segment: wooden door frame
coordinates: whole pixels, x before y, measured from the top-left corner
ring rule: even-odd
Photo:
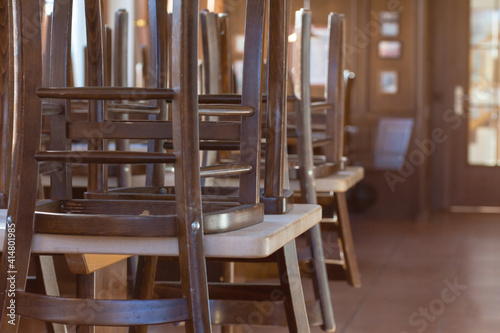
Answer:
[[[453,33],[453,29],[456,9],[452,4],[457,2],[457,0],[442,0],[434,2],[430,9],[430,18],[433,31],[431,38],[432,65],[431,78],[432,99],[430,119],[431,123],[431,128],[443,128],[448,138],[452,133],[451,128],[447,126],[443,118],[444,111],[453,106],[450,94],[446,91],[453,84],[452,75],[453,64],[449,62],[451,58],[451,52],[449,44],[451,41],[447,39]],[[449,139],[441,145],[437,147],[436,151],[431,160],[431,198],[432,208],[437,209],[447,209],[450,205],[450,181],[451,177],[449,173],[452,164],[451,143]]]
[[[498,168],[475,166],[471,167],[467,166],[467,154],[468,146],[467,135],[468,127],[467,118],[459,116],[454,113],[454,87],[461,84],[468,92],[469,68],[470,0],[440,0],[433,2],[431,9],[431,25],[433,29],[432,42],[432,71],[431,75],[432,91],[431,127],[444,129],[448,140],[439,146],[431,161],[432,168],[431,179],[431,200],[433,209],[440,209],[467,208],[479,209],[482,205],[499,207],[492,184],[490,188],[490,195],[480,196],[485,194],[488,188],[481,186],[492,178],[497,179],[495,173],[500,172]],[[459,43],[454,42],[460,37],[464,42]]]
[[[430,68],[428,59],[430,54],[430,21],[429,10],[432,6],[429,0],[418,0],[416,4],[417,18],[417,24],[415,40],[417,44],[416,67],[422,69],[416,71],[416,102],[415,137],[421,141],[426,138],[432,137],[432,132],[430,126],[430,111],[429,107],[431,100],[430,77]],[[417,221],[422,221],[426,220],[431,209],[430,200],[430,161],[427,159],[423,166],[417,171],[419,180],[417,191]]]

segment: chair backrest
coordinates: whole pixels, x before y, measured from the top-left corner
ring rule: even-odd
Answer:
[[[231,50],[231,41],[229,21],[229,15],[226,13],[213,13],[205,9],[200,12],[200,25],[203,63],[202,64],[202,82],[204,94],[221,94],[234,93],[233,73],[232,69]]]
[[[170,80],[169,75],[171,68],[171,57],[169,53],[172,49],[171,38],[168,37],[171,35],[171,15],[167,15],[167,0],[148,0],[149,16],[150,38],[149,61],[147,77],[148,81],[148,87],[155,88],[168,88]],[[165,183],[165,164],[148,164],[146,171],[146,186],[163,186]],[[169,118],[166,101],[151,101],[150,105],[159,108],[159,114],[155,115],[150,115],[149,119],[155,119],[161,121],[165,121]],[[148,151],[153,152],[165,152],[164,146],[165,140],[150,140],[148,143]]]
[[[285,167],[287,134],[286,128],[287,124],[287,96],[288,46],[289,12],[291,5],[290,0],[280,0],[278,1],[271,1],[269,10],[270,16],[269,22],[268,49],[267,104],[266,135],[265,169],[264,188],[262,199],[266,204],[266,212],[275,214],[285,213],[291,210],[293,206],[293,192],[284,189],[286,171]]]
[[[330,13],[328,20],[329,42],[328,71],[325,92],[325,98],[328,103],[334,105],[333,109],[327,111],[327,133],[334,137],[334,144],[325,146],[325,153],[327,161],[339,165],[343,156],[344,128],[344,124],[345,83],[344,77],[345,63],[345,38],[346,24],[344,14]]]
[[[215,101],[211,100],[211,96],[200,96],[201,103],[197,115],[201,117],[218,116],[222,121],[199,121],[200,148],[208,150],[214,149],[214,143],[225,150],[227,144],[237,143],[237,147],[241,152],[241,161],[235,164],[208,166],[201,169],[201,177],[214,177],[240,175],[242,189],[234,201],[234,196],[228,197],[228,192],[224,189],[218,192],[204,191],[209,195],[205,209],[212,214],[210,232],[222,231],[226,227],[236,228],[261,222],[263,218],[263,210],[259,202],[259,184],[261,131],[259,126],[253,126],[261,122],[262,76],[262,50],[264,30],[264,0],[260,0],[248,5],[247,20],[246,41],[253,47],[247,47],[244,70],[245,78],[243,94],[238,104],[227,103],[224,99]],[[137,121],[108,121],[106,114],[106,100],[154,100],[156,109],[164,110],[165,101],[172,101],[173,91],[164,88],[167,83],[168,76],[162,69],[166,67],[167,50],[157,40],[168,42],[159,31],[165,31],[168,27],[166,20],[166,1],[150,2],[150,17],[157,17],[157,22],[162,22],[150,36],[160,36],[151,40],[156,46],[150,53],[156,55],[151,68],[158,68],[154,71],[150,71],[150,77],[155,76],[155,86],[138,90],[132,88],[106,87],[97,81],[101,86],[94,87],[57,89],[58,93],[48,89],[41,89],[41,97],[89,99],[89,122],[67,122],[64,127],[67,142],[73,139],[85,139],[89,141],[89,152],[74,153],[81,163],[89,163],[100,172],[104,164],[121,161],[128,163],[162,164],[171,160],[172,154],[157,150],[159,142],[167,141],[167,146],[161,145],[161,149],[175,150],[174,122],[164,120],[155,113],[150,118],[151,122]],[[89,188],[87,199],[119,199],[144,197],[174,201],[177,195],[174,189],[167,189],[163,181],[148,189],[144,188],[107,189],[101,183],[105,178],[99,178],[99,172],[89,172]],[[104,57],[102,43],[96,43],[96,39],[104,40],[101,15],[99,8],[99,1],[86,6],[88,30],[94,31],[92,42],[88,44],[89,68],[93,57],[95,69]],[[138,152],[115,152],[102,150],[101,142],[105,140],[125,139],[150,140],[155,146],[146,153]],[[40,159],[58,160],[64,153],[55,151],[39,154]],[[229,215],[236,215],[246,210],[246,219],[241,218],[244,214],[229,227],[223,220]],[[240,116],[241,121],[225,121],[226,117],[233,117]],[[158,173],[163,177],[166,169],[161,165]],[[101,158],[93,158],[95,151],[99,152]],[[93,110],[103,117],[92,117]],[[140,107],[129,103],[131,109]],[[91,187],[90,182],[93,178],[95,186]],[[108,113],[113,109],[108,107]],[[100,68],[105,69],[104,64]]]
[[[231,48],[230,23],[230,19],[228,13],[218,13],[218,28],[220,44],[221,70],[221,93],[234,93],[236,90],[234,84],[235,84],[233,74],[234,76],[232,65]]]
[[[345,20],[343,14],[330,13],[328,29],[329,33],[328,43],[327,72],[327,78],[325,86],[325,97],[323,101],[312,103],[311,98],[310,80],[311,44],[311,12],[306,10],[296,11],[295,29],[297,34],[294,57],[295,62],[294,85],[294,93],[297,99],[296,115],[297,129],[296,133],[298,145],[302,145],[300,154],[304,156],[306,148],[312,151],[316,147],[323,148],[324,158],[304,157],[308,160],[302,162],[303,167],[312,163],[318,165],[316,159],[323,162],[323,166],[314,168],[317,176],[323,176],[338,170],[340,167],[343,155],[345,83],[344,75],[345,59]]]
[[[169,161],[179,166],[178,170],[189,171],[190,167],[182,165],[175,156],[195,158],[184,152],[190,148],[199,148],[193,139],[197,139],[199,131],[197,118],[197,98],[192,97],[189,90],[185,95],[177,96],[172,90],[162,87],[159,82],[155,88],[141,88],[111,87],[110,82],[106,82],[106,37],[102,17],[102,0],[85,0],[85,8],[88,42],[88,70],[90,87],[72,88],[69,81],[71,33],[72,1],[56,0],[54,4],[54,13],[51,48],[50,86],[38,90],[38,96],[61,105],[61,112],[57,116],[63,117],[63,126],[56,122],[52,133],[60,135],[61,148],[51,146],[48,151],[37,153],[38,160],[89,164],[89,192],[93,193],[106,192],[106,186],[104,165],[118,163],[164,163]],[[172,108],[178,111],[181,106],[184,111],[186,106],[176,104],[176,98],[183,100],[195,98],[196,104],[189,103],[190,111],[196,116],[186,116],[177,114],[173,122],[167,123],[162,121],[142,122],[115,121],[106,115],[107,101],[131,101],[154,100],[159,104],[167,100],[172,101]],[[104,149],[103,140],[122,138],[145,139],[169,139],[174,141],[174,150],[183,150],[173,154],[158,152],[147,153],[128,151],[109,152]],[[89,100],[88,106],[89,110],[87,122],[70,122],[67,116],[71,110],[70,101],[74,99],[79,100]],[[191,58],[185,59],[185,55],[177,61],[186,68],[177,67],[172,73],[172,78],[177,75],[184,92],[186,87],[193,85],[177,73],[182,70],[183,75],[191,75],[188,65],[195,61]],[[163,22],[167,14],[165,0],[151,1],[152,7],[151,13],[158,15],[158,20]],[[89,143],[89,151],[70,152],[72,139],[86,139]],[[194,121],[188,129],[196,133],[190,133],[189,140],[178,133],[186,125],[184,121]],[[186,48],[181,51],[197,59],[197,53],[185,45],[184,41],[180,44]],[[190,7],[183,2],[178,11],[189,11]],[[71,190],[64,196],[51,199],[71,199]],[[178,141],[185,140],[185,146],[175,147]],[[196,175],[192,174],[182,182],[192,181]],[[161,7],[163,3],[165,10],[156,12],[156,6]],[[171,52],[180,52],[176,44]],[[155,43],[165,35],[154,37]],[[143,104],[126,106],[141,108]],[[199,190],[199,186],[194,186],[193,191]],[[66,180],[71,185],[71,176]],[[196,76],[193,83],[196,85]],[[182,189],[181,194],[187,190]],[[178,193],[175,198],[180,198]],[[193,201],[197,198],[194,194]]]
[[[296,12],[295,21],[295,33],[297,37],[295,46],[294,69],[294,94],[297,100],[295,110],[295,118],[297,138],[297,148],[299,172],[299,177],[301,184],[301,197],[308,203],[317,203],[315,186],[314,167],[313,147],[311,117],[311,104],[310,71],[311,59],[310,55],[311,51],[311,22],[312,16],[310,11],[302,9]]]
[[[68,72],[72,0],[55,0],[53,32],[61,28],[65,36],[52,46],[63,48],[62,52],[53,47],[50,56],[58,58],[59,62],[53,61],[50,69],[52,74],[49,87],[40,88],[42,80],[41,32],[37,21],[42,15],[39,1],[11,0],[9,4],[14,30],[12,34],[16,48],[14,72],[17,92],[15,103],[16,121],[14,135],[15,148],[13,173],[7,223],[15,223],[16,229],[15,233],[19,254],[16,253],[17,292],[28,299],[25,304],[29,304],[40,296],[24,293],[33,232],[44,232],[40,209],[48,203],[39,204],[35,218],[36,191],[38,172],[38,161],[56,161],[60,163],[78,162],[97,166],[91,170],[90,178],[97,176],[89,185],[96,191],[105,190],[99,177],[104,175],[100,168],[102,164],[136,162],[174,162],[176,169],[176,202],[174,219],[179,240],[183,298],[177,303],[184,307],[179,311],[189,313],[185,317],[188,331],[210,331],[210,322],[203,242],[203,220],[201,202],[198,144],[199,130],[198,124],[197,67],[197,23],[198,1],[174,0],[173,49],[174,69],[172,75],[175,92],[167,89],[135,89],[104,87],[103,43],[101,21],[101,0],[85,0],[86,14],[92,23],[88,26],[89,82],[97,87],[69,88]],[[39,151],[41,127],[42,99],[61,100],[65,102],[72,99],[90,99],[88,129],[107,131],[103,128],[105,100],[172,100],[173,123],[171,127],[163,126],[163,135],[170,133],[174,143],[174,154],[142,154],[130,152],[108,152],[102,150],[102,142],[106,137],[88,136],[90,151]],[[67,220],[65,226],[80,221],[84,233],[89,215],[53,213],[48,209],[49,221],[57,217]],[[123,219],[114,217],[113,213],[123,214],[116,204],[106,203],[110,210],[106,209],[105,214],[90,214],[91,219],[99,219],[107,217],[109,222],[123,223]],[[6,290],[8,257],[6,244],[2,258],[2,290]],[[40,310],[49,316],[60,315],[63,311],[56,313],[47,306],[39,305]],[[105,317],[102,325],[116,325],[116,311],[112,316]],[[86,323],[81,313],[70,310],[71,316],[82,324]],[[59,211],[69,200],[54,200],[51,204]],[[125,325],[129,325],[130,312],[124,310],[121,316]],[[127,133],[133,138],[142,132],[138,129]],[[1,331],[8,327],[7,320],[2,320]],[[52,224],[52,232],[65,233]],[[109,233],[113,228],[111,223],[104,227]],[[9,303],[9,298],[3,297],[3,306]],[[120,303],[113,308],[123,309],[124,304]],[[168,218],[161,216],[158,221],[166,222]],[[69,124],[68,133],[75,130]],[[178,314],[168,320],[178,320]],[[131,304],[128,308],[131,312],[135,305]],[[133,215],[133,220],[144,217]],[[140,320],[136,320],[134,325],[141,325]],[[162,313],[163,318],[172,314]],[[68,114],[70,107],[64,109]]]
[[[239,194],[239,203],[250,204],[260,203],[260,165],[261,143],[262,100],[263,90],[262,77],[263,73],[264,15],[266,1],[260,0],[247,4],[244,57],[243,62],[243,85],[240,106],[240,111],[249,110],[250,112],[245,115],[236,113],[228,114],[231,118],[238,117],[241,125],[238,143],[230,143],[232,150],[240,150],[240,165],[246,166],[247,171],[240,175]],[[217,14],[202,10],[201,17],[204,64],[205,91],[209,94],[220,94],[222,90],[221,79],[222,59],[228,59],[221,57],[222,44],[227,45],[227,43],[221,43],[221,31],[219,27],[219,22],[225,22]],[[216,149],[227,150],[228,145],[221,141]],[[224,96],[215,96],[213,100],[220,103],[225,101]],[[206,146],[202,144],[201,148],[213,149],[213,143],[207,142]],[[229,110],[233,108],[230,104],[224,107]],[[225,121],[225,118],[220,117],[222,125]],[[227,124],[235,122],[231,120]]]
[[[219,15],[205,9],[200,12],[200,25],[203,56],[202,70],[203,94],[220,94],[222,91],[222,60],[222,54],[219,25]]]
[[[128,35],[129,37],[128,26],[129,16],[127,11],[123,9],[119,9],[115,14],[114,31],[114,41],[112,50],[108,48],[107,53],[108,59],[108,73],[111,72],[111,68],[113,68],[111,79],[112,82],[107,81],[114,86],[120,87],[124,87],[128,86]],[[118,187],[132,187],[132,169],[131,165],[117,165],[116,174]],[[130,149],[130,144],[129,140],[116,140],[116,150],[122,151],[126,151]],[[129,119],[129,115],[126,112],[114,115],[116,118],[124,121]]]
[[[201,64],[200,83],[201,81],[201,92],[205,94],[220,94],[222,86],[221,83],[221,49],[219,36],[218,17],[217,13],[212,13],[205,9],[200,12],[200,21],[201,39],[203,60]],[[206,166],[215,165],[220,160],[218,152],[214,151],[203,151],[202,156],[202,166]],[[202,186],[213,186],[215,179],[202,179]],[[206,117],[202,119],[213,121],[218,121],[219,117]]]
[[[47,52],[49,56],[47,63],[48,67],[45,69],[48,73],[48,86],[63,87],[69,87],[71,84],[71,41],[72,1],[68,1],[63,3],[57,0],[54,4],[54,10],[51,22],[51,27],[47,29],[50,33]],[[44,104],[55,105],[59,108],[60,112],[50,115],[50,127],[49,150],[69,150],[72,142],[68,139],[65,126],[70,117],[71,103],[69,100],[56,99],[47,99]],[[72,199],[72,166],[65,163],[61,163],[59,171],[55,172],[50,175],[50,199]]]
[[[285,36],[287,32],[288,16],[284,13],[286,1],[272,1],[269,8],[275,17],[271,22],[271,30],[275,32],[269,36],[269,59],[267,68],[270,72],[268,84],[271,88],[267,97],[267,106],[266,118],[261,117],[261,122],[266,140],[264,153],[265,157],[264,189],[259,198],[265,205],[267,214],[281,214],[290,211],[292,207],[292,192],[283,190],[284,178],[285,147],[286,101],[286,91],[284,83],[286,79],[286,52],[287,48]],[[205,90],[215,94],[224,87],[230,87],[232,83],[231,66],[228,62],[230,50],[227,46],[229,37],[226,32],[228,19],[227,14],[219,14],[211,13],[205,10],[201,12],[202,44],[204,48],[203,57],[204,66]],[[244,78],[245,82],[256,79],[257,71],[251,67],[252,65],[244,62]],[[255,46],[245,40],[245,59],[249,58]],[[261,141],[255,140],[253,146],[256,152]],[[243,96],[248,93],[243,85]],[[221,93],[231,92],[225,90]],[[240,183],[240,188],[245,188]],[[245,76],[251,74],[250,78]]]

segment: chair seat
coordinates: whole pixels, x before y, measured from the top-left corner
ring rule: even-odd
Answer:
[[[341,170],[329,176],[322,178],[317,178],[315,181],[316,192],[334,192],[341,193],[347,191],[363,179],[364,175],[364,167],[354,167],[348,167],[347,166],[345,170]],[[300,191],[300,180],[290,180],[290,186],[291,190],[296,191]]]
[[[207,257],[218,258],[263,258],[270,255],[321,221],[321,207],[317,205],[310,205],[300,204],[295,206],[289,214],[283,215],[266,215],[262,223],[232,232],[205,236],[205,253]],[[89,254],[93,253],[106,254],[118,254],[122,255],[133,254],[151,256],[178,256],[178,245],[177,238],[172,237],[162,238],[101,237],[67,236],[61,235],[35,234],[33,238],[32,251],[36,253],[74,253]],[[3,247],[6,214],[6,210],[0,210],[0,243]]]
[[[335,192],[339,193],[346,192],[364,178],[364,168],[362,167],[352,166],[326,177],[316,179],[316,192]],[[232,178],[217,179],[217,185],[231,187],[237,186],[239,180]],[[296,192],[300,192],[300,180],[290,180],[290,189]],[[261,186],[263,186],[263,181],[261,181]]]

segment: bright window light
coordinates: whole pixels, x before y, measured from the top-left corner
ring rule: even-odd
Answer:
[[[46,15],[48,15],[52,14],[53,10],[54,2],[54,0],[46,0],[45,3],[45,9]]]

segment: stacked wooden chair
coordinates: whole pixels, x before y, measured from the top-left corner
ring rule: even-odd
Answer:
[[[272,41],[272,36],[268,44],[270,48],[268,62],[269,76],[268,81],[269,93],[263,98],[267,103],[267,116],[263,123],[263,127],[267,134],[266,142],[263,146],[265,159],[265,165],[261,183],[264,187],[262,191],[270,196],[288,196],[290,191],[284,190],[285,184],[284,168],[286,155],[284,150],[286,140],[284,131],[286,115],[286,92],[284,83],[286,78],[279,65],[284,60],[275,54],[286,54],[286,46]],[[315,293],[315,301],[310,303],[309,314],[311,326],[321,326],[326,331],[333,331],[335,327],[332,305],[328,283],[328,278],[324,260],[320,226],[315,226],[306,233],[308,244],[309,254],[314,254],[311,269],[314,273],[313,281]],[[219,91],[222,80],[229,75],[222,69],[220,64],[225,62],[221,55],[225,54],[224,47],[219,45],[218,19],[220,14],[212,13],[205,10],[201,12],[202,32],[202,44],[204,48],[203,59],[206,90],[214,89]],[[270,24],[276,32],[280,23],[278,19],[272,19]],[[282,211],[268,210],[267,213],[283,213]],[[277,181],[273,179],[273,175],[281,175]],[[221,182],[234,185],[235,181]]]
[[[294,57],[295,62],[294,85],[295,102],[294,131],[291,136],[296,140],[292,143],[297,145],[296,165],[292,168],[290,174],[299,180],[290,182],[292,189],[301,193],[301,202],[314,203],[321,202],[324,214],[323,225],[326,232],[337,232],[340,249],[340,259],[326,259],[327,263],[341,268],[340,274],[344,275],[352,286],[360,288],[361,284],[347,208],[346,192],[363,178],[363,169],[359,167],[343,167],[345,80],[344,76],[345,60],[345,20],[343,15],[334,13],[329,14],[329,51],[324,101],[311,102],[310,72],[311,11],[301,10],[296,13],[295,22],[295,31],[297,35]],[[320,147],[323,155],[314,154]],[[305,258],[313,254],[304,254]]]
[[[256,38],[254,28],[256,24],[250,22],[252,10],[247,6],[246,43],[244,59],[244,75],[243,92],[242,96],[232,95],[221,95],[217,93],[230,91],[230,77],[227,65],[223,70],[224,57],[220,56],[224,47],[219,46],[221,35],[218,30],[218,24],[225,24],[226,17],[205,11],[201,12],[202,34],[205,60],[211,59],[204,62],[204,76],[210,84],[206,84],[204,90],[213,94],[200,96],[200,100],[204,100],[208,103],[241,103],[245,100],[249,101],[249,92],[261,85],[262,65],[262,35]],[[284,138],[280,133],[284,133],[285,105],[286,100],[285,87],[281,84],[281,90],[277,89],[268,95],[274,97],[274,102],[268,103],[274,107],[275,113],[271,119],[277,119],[266,129],[268,133],[279,133],[274,139],[270,136],[264,146],[268,154],[273,156],[272,163],[275,173],[267,173],[267,187],[271,188],[270,195],[266,197],[261,196],[261,200],[266,203],[266,214],[281,214],[289,212],[292,208],[291,201],[291,191],[285,192],[282,185],[284,174]],[[278,32],[274,36],[274,45],[278,45],[279,49],[271,48],[270,53],[274,58],[273,67],[274,73],[269,80],[275,80],[276,87],[286,80],[281,74],[286,72],[286,22],[284,13],[286,13],[286,1],[270,3],[270,9],[275,13],[279,13],[273,27]],[[250,192],[259,197],[259,176],[250,187],[239,184],[235,187],[219,186],[212,186],[201,189],[212,196],[221,191],[230,193],[237,196],[245,192]],[[223,142],[214,139],[200,143],[200,148],[210,150],[237,150],[240,146],[231,141]],[[260,137],[257,133],[260,129],[261,118],[259,110],[259,118],[255,117],[252,127],[255,132],[253,137],[254,148],[250,149],[254,159],[261,155],[254,153],[260,149]],[[282,309],[266,322],[259,323],[268,325],[284,324],[284,313]],[[155,293],[162,295],[171,291],[176,288],[170,283],[157,283]],[[315,323],[323,323],[321,315],[321,306],[318,301],[311,305]],[[228,317],[219,320],[219,324],[242,324]],[[253,103],[261,105],[262,92]],[[240,156],[244,159],[245,152],[240,151]],[[277,216],[273,218],[288,218],[287,215],[282,217]],[[209,290],[217,290],[217,285],[213,285],[214,289]],[[232,120],[238,116],[234,114]],[[260,62],[257,66],[256,61]]]
[[[11,41],[17,51],[12,74],[17,82],[12,177],[0,275],[2,312],[0,332],[17,332],[19,316],[77,326],[77,332],[91,331],[93,326],[141,326],[184,321],[188,332],[211,332],[211,324],[241,324],[240,319],[254,310],[254,301],[278,302],[286,316],[290,332],[309,332],[295,247],[295,238],[319,223],[321,208],[315,205],[298,205],[287,215],[263,215],[265,205],[287,212],[281,193],[273,193],[263,205],[259,201],[260,143],[262,50],[266,1],[258,0],[248,3],[246,44],[249,51],[243,96],[236,98],[236,105],[221,105],[218,98],[199,98],[197,93],[198,1],[174,0],[172,31],[172,89],[165,88],[159,79],[155,88],[127,88],[107,86],[105,81],[104,40],[101,0],[85,0],[85,13],[87,20],[89,87],[75,88],[70,87],[70,36],[72,0],[54,0],[49,86],[42,87],[42,61],[40,24],[25,19],[40,20],[41,8],[38,1],[13,0],[8,2]],[[166,299],[96,300],[92,274],[80,274],[76,298],[64,298],[25,292],[30,253],[42,253],[162,256],[177,257],[180,263],[181,279],[179,284],[165,286],[169,291]],[[269,258],[276,261],[280,270],[280,283],[265,285],[207,284],[205,257],[231,261]],[[112,192],[107,189],[105,164],[161,164],[166,163],[175,164],[175,183],[170,189],[162,185]],[[160,108],[171,101],[172,121],[154,117],[148,121],[109,120],[106,113],[107,101],[139,101],[152,100]],[[200,168],[199,149],[205,147],[213,148],[213,140],[240,141],[242,162],[235,165]],[[242,188],[237,197],[224,195],[223,191],[202,193],[201,176],[240,174]],[[88,164],[88,193],[85,199],[72,199],[71,167],[73,163]],[[126,150],[106,151],[104,141],[128,139],[152,140],[156,147],[147,152]],[[45,165],[52,174],[50,200],[36,203],[36,190],[39,165]],[[271,1],[271,10],[281,16],[275,37],[281,51],[286,49],[286,1]],[[51,136],[59,138],[48,150],[40,151],[41,115],[46,108],[52,111]],[[71,122],[69,116],[72,100],[88,100],[88,121]],[[150,0],[150,7],[157,10],[152,20],[158,27],[166,15],[166,2]],[[199,116],[228,116],[242,116],[242,123],[200,122]],[[71,151],[73,138],[88,140],[88,150]],[[144,273],[138,283],[145,289],[153,287],[153,276]],[[285,94],[277,94],[274,106],[283,106]],[[160,151],[164,141],[172,145],[172,153]],[[286,66],[274,74],[284,82]],[[152,36],[152,42],[161,45],[161,33]],[[158,65],[164,61],[157,47]]]

